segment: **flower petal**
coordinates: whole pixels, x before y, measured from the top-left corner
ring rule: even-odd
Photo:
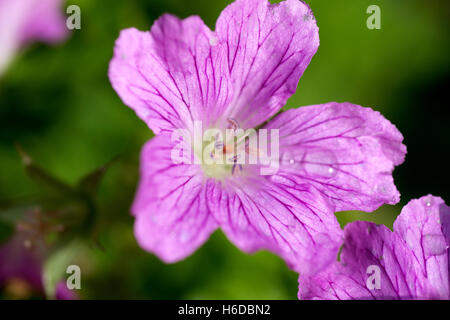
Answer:
[[[63,0],[26,0],[23,2],[28,2],[28,8],[27,12],[29,16],[24,27],[22,38],[23,42],[34,40],[38,40],[53,43],[63,40],[68,33],[68,30],[66,24],[66,18],[63,13]]]
[[[299,80],[319,46],[318,29],[313,14],[307,5],[297,0],[287,0],[275,5],[266,0],[237,0],[226,8],[219,17],[216,26],[216,31],[219,43],[226,43],[226,66],[229,71],[233,87],[233,102],[225,111],[225,118],[235,118],[243,128],[252,128],[262,123],[284,106],[287,100],[295,91]]]
[[[55,290],[55,294],[54,298],[57,300],[79,300],[79,297],[76,291],[72,290],[67,287],[66,281],[62,280],[56,284]]]
[[[62,12],[62,0],[24,0],[18,1],[4,0],[0,0],[0,75],[4,72],[16,53],[21,47],[30,42],[36,40],[53,43],[62,40],[67,33],[67,29],[65,23],[65,18]]]
[[[208,211],[206,193],[202,176],[195,165],[174,164],[171,159],[172,144],[168,135],[161,135],[152,139],[144,146],[141,157],[141,175],[137,193],[133,204],[132,211],[136,218],[135,225],[135,236],[140,246],[146,250],[155,254],[164,261],[168,263],[175,262],[188,256],[206,241],[212,232],[217,228],[217,224]]]
[[[281,256],[291,268],[299,272],[310,274],[318,271],[333,261],[336,257],[341,239],[341,230],[334,215],[321,195],[315,190],[306,186],[302,186],[295,188],[280,185],[261,179],[252,183],[248,181],[243,184],[239,181],[228,181],[224,183],[209,181],[208,192],[211,196],[209,204],[212,212],[222,229],[230,240],[243,251],[252,253],[260,249],[266,249]]]
[[[449,265],[450,225],[450,209],[441,198],[429,195],[418,199],[410,201],[403,209],[401,213],[394,223],[394,231],[402,237],[411,250],[417,261],[422,273],[422,277],[426,278],[433,288],[432,297],[444,299],[450,299],[449,282]]]
[[[341,262],[336,262],[329,269],[313,277],[299,276],[299,299],[305,299],[413,299],[418,291],[423,291],[423,288],[418,288],[417,270],[413,263],[413,259],[401,238],[382,225],[378,226],[373,223],[357,221],[350,224],[345,228],[345,237],[344,244],[341,254]],[[376,273],[379,274],[379,287],[370,287],[367,283],[373,281],[369,278]]]
[[[142,32],[135,29],[127,29],[122,31],[115,47],[114,56],[110,64],[109,77],[113,86],[126,105],[132,108],[143,121],[157,134],[164,131],[170,131],[180,128],[191,128],[194,120],[202,120],[209,123],[214,116],[214,110],[227,103],[227,78],[220,69],[222,50],[214,44],[215,36],[202,21],[199,17],[194,16],[182,20],[170,15],[163,15],[154,24],[150,32]]]
[[[38,293],[44,293],[44,288],[42,276],[42,268],[43,258],[37,250],[33,250],[33,248],[28,248],[24,245],[27,238],[20,234],[16,234],[7,242],[0,247],[0,288],[6,285],[8,281],[15,279],[20,279],[24,281],[29,285]]]
[[[399,194],[393,182],[392,173],[394,166],[403,162],[406,151],[406,147],[402,143],[403,137],[395,127],[379,113],[372,110],[348,103],[329,103],[321,105],[311,106],[288,110],[269,122],[267,129],[280,129],[280,168],[278,172],[278,176],[291,179],[294,183],[301,184],[309,183],[315,187],[336,206],[335,211],[351,210],[373,211],[384,203],[394,204],[399,201]]]
[[[312,277],[301,275],[299,279],[299,299],[449,299],[448,272],[448,248],[450,233],[450,211],[440,198],[428,196],[417,200],[413,200],[404,208],[394,224],[394,233],[384,226],[378,226],[372,223],[359,221],[349,224],[345,229],[345,238],[340,261],[333,264],[326,270]],[[370,278],[374,273],[374,267],[379,268],[380,276],[379,288],[369,286]]]

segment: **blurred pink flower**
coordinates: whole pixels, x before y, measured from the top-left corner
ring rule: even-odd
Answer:
[[[66,282],[62,280],[57,283],[54,289],[53,297],[46,297],[43,278],[43,267],[46,256],[45,249],[32,243],[26,234],[22,232],[18,232],[5,243],[0,245],[0,291],[5,290],[15,298],[24,299],[33,297],[44,298],[53,298],[59,300],[74,300],[79,299],[78,294],[74,291],[67,288]]]
[[[74,290],[68,289],[68,288],[65,281],[61,281],[57,283],[55,290],[55,297],[53,297],[57,300],[78,300],[79,298],[78,294]]]
[[[39,247],[30,247],[30,243],[28,239],[21,234],[18,233],[9,240],[0,246],[0,289],[11,285],[18,284],[27,291],[27,294],[33,294],[42,295],[44,292],[44,288],[42,276],[42,266],[44,257]]]
[[[35,41],[40,41],[50,43],[55,43],[64,39],[67,33],[67,29],[65,23],[65,18],[62,11],[62,0],[0,0],[0,76],[4,72],[18,50],[29,43]]]

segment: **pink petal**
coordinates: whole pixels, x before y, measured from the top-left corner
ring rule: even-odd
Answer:
[[[318,29],[311,11],[304,3],[296,0],[289,0],[277,5],[272,5],[266,0],[238,0],[223,11],[217,22],[217,33],[210,31],[199,18],[195,16],[182,20],[167,14],[156,21],[150,32],[141,32],[135,29],[124,30],[117,41],[114,56],[110,65],[109,75],[112,85],[124,102],[138,114],[156,134],[179,128],[192,128],[193,121],[198,120],[206,127],[213,125],[221,128],[226,126],[227,119],[233,118],[244,128],[253,127],[263,122],[280,109],[294,92],[301,76],[318,48]]]
[[[227,95],[227,80],[221,69],[221,60],[222,51],[219,46],[211,45],[216,39],[214,33],[209,30],[199,17],[194,16],[182,20],[170,15],[163,15],[154,24],[150,32],[142,32],[135,29],[127,29],[121,32],[120,36],[116,43],[114,57],[110,63],[109,75],[112,85],[126,105],[134,109],[139,117],[145,121],[155,134],[180,128],[192,128],[193,120],[203,120],[208,125],[214,115],[214,110],[219,109],[226,103]]]
[[[140,246],[146,250],[155,254],[161,259],[168,263],[175,262],[184,258],[189,255],[205,242],[213,231],[217,228],[217,224],[209,211],[206,203],[207,197],[202,175],[197,166],[181,164],[177,165],[172,162],[171,157],[172,144],[166,135],[160,135],[149,141],[143,148],[141,158],[141,176],[132,211],[136,217],[135,228],[135,236]]]
[[[404,208],[394,224],[394,233],[384,226],[380,226],[367,222],[353,222],[345,228],[345,238],[340,261],[333,264],[326,270],[312,277],[301,275],[299,279],[299,299],[450,299],[448,280],[448,252],[450,232],[450,211],[440,198],[429,196],[417,200],[413,200]],[[366,282],[373,271],[367,272],[370,266],[380,267],[381,275],[380,288],[369,288]]]
[[[68,33],[68,30],[66,24],[66,16],[64,15],[63,0],[22,0],[28,2],[29,10],[31,14],[23,31],[23,41],[25,42],[35,40],[43,41],[53,43],[63,40]]]
[[[216,31],[219,43],[225,43],[226,57],[225,64],[230,73],[233,87],[233,101],[225,112],[224,117],[236,119],[245,128],[250,128],[262,123],[284,106],[287,100],[295,91],[299,80],[319,46],[318,29],[313,14],[307,5],[297,0],[288,0],[275,5],[266,0],[237,0],[226,8],[219,17],[216,26]]]
[[[399,237],[384,226],[378,226],[372,223],[357,221],[345,227],[345,238],[340,263],[336,262],[331,268],[311,278],[300,276],[299,296],[302,300],[316,298],[323,299],[386,299],[413,298],[416,291],[416,273],[412,261],[412,257],[408,254],[407,249]],[[369,266],[376,266],[380,271],[380,289],[370,289],[367,285],[367,280],[372,273]]]
[[[28,248],[24,245],[27,238],[20,234],[16,234],[0,247],[0,287],[6,285],[8,281],[17,278],[23,280],[33,288],[38,293],[44,293],[44,288],[42,273],[43,256],[40,251],[35,248]]]
[[[58,300],[78,300],[79,298],[77,292],[68,288],[65,281],[61,281],[57,283],[55,290],[55,299]]]
[[[402,143],[403,137],[395,127],[379,113],[372,110],[348,103],[328,103],[326,104],[292,109],[282,113],[267,125],[268,129],[280,128],[280,169],[277,174],[282,179],[289,179],[296,184],[310,184],[316,188],[336,206],[335,211],[351,210],[373,211],[384,203],[394,204],[399,201],[399,194],[393,182],[392,173],[394,166],[403,162],[406,151],[406,147]]]
[[[429,293],[433,297],[438,297],[446,299],[450,298],[449,293],[449,256],[448,252],[450,241],[450,208],[446,206],[444,202],[441,198],[429,195],[419,199],[410,201],[403,209],[401,214],[396,220],[394,224],[394,231],[401,236],[411,250],[416,259],[423,277],[426,278],[433,288],[433,292]]]
[[[211,180],[208,186],[208,193],[211,194],[209,205],[211,210],[222,229],[231,241],[243,251],[250,253],[260,249],[267,249],[283,257],[290,267],[300,272],[309,274],[314,273],[325,267],[335,259],[341,239],[341,230],[335,217],[321,195],[315,190],[305,185],[294,188],[287,185],[283,186],[257,178],[254,182],[246,181],[245,185],[238,181],[229,181],[223,184]]]
[[[0,75],[4,71],[19,49],[28,43],[34,41],[41,41],[53,43],[60,41],[66,36],[67,30],[63,13],[61,0],[0,0]]]

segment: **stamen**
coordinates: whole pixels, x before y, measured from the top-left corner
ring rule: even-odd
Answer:
[[[235,163],[232,168],[232,174],[233,176],[235,172],[235,168],[238,167],[239,167],[240,170],[238,171],[242,171],[243,169],[242,165],[240,164]]]
[[[236,164],[238,160],[240,157],[240,155],[238,154],[234,155],[233,157],[229,158],[229,160],[234,162]]]
[[[243,167],[242,165],[237,163],[237,162],[240,157],[240,155],[238,154],[236,155],[235,155],[231,158],[230,158],[234,163],[232,167],[232,174],[233,176],[235,172],[238,172],[238,171],[236,171],[236,168],[239,167],[239,173],[240,172],[243,171]]]
[[[235,119],[231,118],[226,119],[228,120],[229,124],[228,129],[233,129],[235,130],[239,128],[239,124],[238,123]]]
[[[250,146],[247,138],[238,136],[235,131],[233,138],[233,141],[229,143],[222,140],[219,133],[216,134],[214,144],[214,149],[211,151],[210,156],[213,159],[217,159],[219,154],[224,155],[228,160],[226,164],[216,164],[209,166],[205,166],[205,170],[207,170],[207,174],[217,178],[222,175],[230,173],[230,161],[231,163],[231,175],[237,174],[243,171],[243,165],[238,163],[239,160],[243,155],[237,152],[236,144],[243,147],[246,154],[255,153]],[[228,129],[236,130],[240,128],[239,124],[236,120],[232,118],[227,118],[228,124],[227,130]]]

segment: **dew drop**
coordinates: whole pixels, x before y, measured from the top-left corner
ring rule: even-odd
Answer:
[[[431,207],[433,203],[432,204],[432,199],[430,198],[425,198],[423,202],[425,206],[429,208]]]
[[[216,46],[218,42],[218,41],[217,37],[214,36],[210,38],[209,42],[211,46]]]
[[[282,165],[288,166],[292,166],[296,163],[295,159],[290,152],[286,152],[281,155],[281,161]]]
[[[302,164],[305,171],[309,174],[320,178],[331,179],[336,175],[336,171],[335,166],[337,162],[335,154],[329,150],[308,150],[304,155],[302,159]]]
[[[182,243],[186,243],[189,239],[190,238],[190,234],[187,232],[182,232],[181,237],[180,235],[180,240]]]
[[[377,186],[377,192],[381,195],[390,195],[392,190],[392,188],[388,185],[383,183]]]
[[[413,249],[413,242],[409,239],[408,238],[407,243],[408,247],[411,249]]]
[[[448,248],[448,246],[446,242],[444,237],[442,235],[434,234],[428,234],[423,237],[423,245],[424,253],[427,255],[440,255],[444,253]]]

